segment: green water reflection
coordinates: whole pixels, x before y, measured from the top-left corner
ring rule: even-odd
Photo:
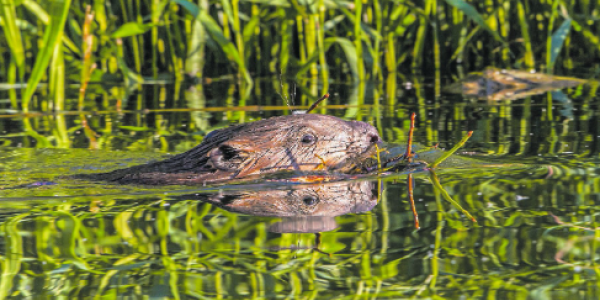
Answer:
[[[348,185],[364,185],[364,206],[347,193],[339,197],[358,208],[328,219],[314,219],[312,223],[268,215],[252,216],[226,205],[231,195],[269,199],[259,192],[290,194],[300,191],[327,191],[329,185],[298,186],[261,184],[241,187],[137,187],[68,180],[61,175],[113,169],[155,160],[193,147],[208,131],[233,124],[288,113],[278,92],[279,82],[270,78],[257,81],[249,94],[240,94],[234,82],[220,81],[199,85],[181,83],[130,88],[90,84],[84,112],[77,112],[75,100],[66,103],[65,111],[51,112],[42,92],[31,110],[45,113],[22,115],[6,110],[0,118],[0,216],[0,298],[142,298],[202,299],[279,298],[310,299],[333,298],[381,298],[596,299],[599,293],[597,257],[600,240],[598,226],[600,125],[597,92],[591,84],[510,101],[480,102],[446,94],[426,80],[414,78],[404,85],[390,81],[365,83],[355,86],[330,84],[331,98],[319,112],[375,124],[386,142],[405,143],[410,112],[418,113],[415,141],[449,148],[471,129],[475,133],[464,149],[498,165],[463,169],[440,169],[438,175],[445,191],[476,218],[476,224],[443,198],[426,173],[415,174],[414,193],[421,229],[415,230],[405,174],[389,176],[379,182],[353,181]],[[316,98],[317,83],[300,84],[295,104],[307,106]],[[310,224],[322,225],[319,230],[290,230]],[[301,202],[291,211],[303,211]]]

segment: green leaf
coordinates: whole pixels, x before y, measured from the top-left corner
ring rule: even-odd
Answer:
[[[243,40],[244,44],[249,45],[251,40],[253,39],[256,28],[260,23],[260,19],[259,15],[254,15],[246,25],[243,30]],[[252,51],[246,51],[245,56],[245,60],[249,59],[251,52]]]
[[[471,19],[487,31],[497,40],[503,43],[506,43],[503,39],[496,31],[491,29],[484,19],[477,11],[473,6],[466,2],[462,0],[445,0],[448,4],[462,11],[465,15]]]
[[[383,39],[382,38],[379,32],[367,25],[359,20],[358,20],[360,27],[364,33],[365,32],[369,36],[377,41],[381,41]],[[353,12],[351,12],[347,9],[341,5],[340,9],[342,12],[346,17],[353,25],[354,26],[357,21],[355,16]]]
[[[178,4],[185,8],[188,12],[196,18],[198,17],[200,10],[198,6],[197,5],[186,0],[172,0],[173,2]]]
[[[50,62],[51,57],[57,43],[61,40],[65,23],[67,18],[71,1],[69,0],[52,0],[48,2],[49,8],[49,15],[52,16],[48,25],[45,30],[43,40],[43,46],[38,54],[25,91],[23,97],[23,111],[27,113],[28,109],[29,102],[33,94],[44,74]]]
[[[230,4],[230,0],[222,0],[221,2],[223,9],[223,10],[227,16],[230,24],[231,24],[232,27],[234,27],[234,22],[233,24],[234,18],[233,11]],[[223,24],[223,26],[227,26],[227,24]]]
[[[358,62],[357,52],[354,43],[347,39],[343,38],[333,37],[335,38],[328,38],[325,40],[325,44],[330,43],[337,43],[341,47],[345,54],[347,63],[348,63],[351,73],[355,81],[358,81],[359,77],[358,67],[357,60]]]
[[[135,22],[128,22],[119,27],[116,31],[111,34],[112,39],[113,38],[119,38],[132,36],[142,34],[146,32],[154,26],[151,24],[143,24]]]
[[[550,60],[550,65],[553,66],[556,60],[566,38],[570,30],[572,21],[569,17],[561,25],[553,34],[551,38],[551,47],[550,51],[551,55]]]
[[[47,25],[51,19],[48,14],[38,3],[33,0],[24,0],[22,4],[26,8],[38,18],[43,24]],[[78,55],[80,53],[79,49],[68,37],[63,35],[62,40],[69,49],[70,50]]]

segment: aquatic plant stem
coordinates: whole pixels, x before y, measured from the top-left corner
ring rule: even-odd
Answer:
[[[435,168],[453,154],[461,147],[465,144],[468,139],[472,136],[473,131],[469,131],[466,136],[463,137],[460,142],[456,144],[453,148],[448,151],[445,152],[437,159],[430,166],[431,169]]]
[[[82,60],[81,81],[81,85],[79,90],[78,109],[83,110],[84,106],[84,102],[85,94],[87,87],[88,83],[92,73],[96,67],[96,63],[92,63],[91,56],[93,45],[93,35],[91,35],[91,24],[94,18],[94,14],[91,10],[91,6],[89,4],[86,8],[85,19],[83,27],[82,40],[82,47],[84,54]]]
[[[354,40],[356,51],[358,71],[358,76],[360,81],[363,81],[365,77],[364,72],[364,63],[362,49],[362,31],[361,27],[362,13],[362,0],[354,0],[355,8],[355,12],[354,35]],[[364,93],[360,93],[361,97]]]
[[[523,42],[525,48],[524,61],[526,68],[535,68],[535,61],[529,31],[529,26],[527,22],[527,17],[528,15],[521,1],[518,1],[517,3],[519,22],[521,26],[521,30]]]
[[[65,24],[68,16],[69,9],[71,2],[70,0],[64,1],[50,1],[49,14],[53,16],[44,31],[43,40],[44,46],[37,56],[30,76],[28,80],[27,85],[22,97],[22,109],[26,114],[29,110],[29,103],[34,94],[39,83],[45,75],[53,53],[57,43],[61,43]]]
[[[380,150],[378,144],[375,144],[376,152],[377,166],[377,170],[380,171],[381,169],[381,165]]]
[[[408,139],[406,150],[404,157],[406,159],[410,159],[412,156],[412,146],[413,136],[415,124],[415,119],[416,113],[413,112],[411,115],[410,120],[410,125]]]
[[[442,186],[434,170],[430,169],[429,176],[430,174],[430,179],[432,182],[434,186],[441,194],[443,198],[449,202],[454,206],[460,210],[463,214],[470,218],[473,222],[477,222],[477,220],[466,210],[457,202],[451,198],[451,197],[448,193]]]

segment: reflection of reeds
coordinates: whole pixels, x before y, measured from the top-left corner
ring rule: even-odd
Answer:
[[[558,278],[572,289],[583,281],[596,280],[593,272],[573,272],[573,267],[596,269],[598,250],[593,234],[598,213],[594,212],[593,203],[600,186],[596,176],[583,177],[575,173],[560,181],[539,180],[528,170],[518,178],[512,169],[510,174],[494,178],[498,171],[480,172],[471,180],[464,180],[467,175],[443,174],[445,188],[451,190],[482,224],[479,228],[452,211],[453,205],[444,201],[438,190],[417,175],[413,193],[420,213],[420,230],[414,230],[413,217],[408,205],[402,210],[392,198],[408,192],[405,185],[387,182],[378,208],[369,213],[338,217],[339,229],[321,234],[319,248],[324,254],[314,250],[318,242],[312,234],[285,233],[281,234],[267,231],[276,219],[241,216],[198,201],[173,199],[162,190],[149,196],[96,196],[63,198],[49,197],[41,200],[0,203],[0,237],[4,242],[0,248],[1,270],[4,279],[0,285],[0,297],[22,293],[68,294],[72,297],[89,297],[111,295],[136,295],[150,291],[160,280],[162,288],[183,298],[201,296],[231,298],[241,295],[270,295],[276,292],[301,297],[307,291],[312,297],[331,296],[329,286],[336,285],[336,294],[381,295],[394,298],[462,295],[476,296],[486,291],[495,292],[499,286],[528,296],[533,291],[523,290],[522,286],[535,283],[553,290],[553,282],[546,286],[548,277]],[[529,209],[514,200],[517,195],[531,196]],[[570,222],[554,221],[546,211],[553,211]],[[566,204],[578,197],[588,199],[562,211]],[[98,186],[88,191],[95,195]],[[486,188],[484,195],[477,195]]]
[[[75,104],[80,86],[55,86],[48,94],[40,92],[36,98],[36,107],[53,107],[54,111],[38,111],[25,113],[14,111],[0,116],[0,141],[9,145],[71,147],[93,147],[92,142],[97,139],[97,148],[122,149],[130,146],[139,149],[166,151],[189,149],[209,131],[233,123],[246,122],[289,113],[289,109],[305,109],[318,98],[307,88],[296,88],[296,106],[288,107],[279,95],[281,86],[277,78],[258,79],[254,85],[246,89],[247,99],[238,100],[239,83],[225,80],[202,85],[191,85],[184,83],[136,86],[103,86],[92,83],[86,88],[86,98],[96,101],[85,101],[86,109],[83,119]],[[378,128],[384,141],[405,144],[410,128],[410,112],[418,111],[415,142],[429,146],[441,142],[441,147],[450,148],[470,130],[475,131],[467,146],[475,151],[526,156],[562,152],[575,152],[589,157],[597,154],[600,148],[595,146],[595,136],[600,135],[594,125],[597,119],[592,108],[597,84],[570,90],[563,94],[582,109],[577,110],[578,120],[563,117],[562,106],[548,95],[532,96],[518,102],[488,103],[449,103],[445,100],[430,105],[426,104],[434,92],[417,77],[413,77],[414,86],[409,90],[399,90],[399,83],[389,81],[364,89],[374,91],[361,97],[357,94],[360,86],[350,87],[333,83],[329,100],[317,109],[321,113],[370,122]],[[386,92],[390,87],[403,93],[402,104],[388,98]],[[75,95],[74,101],[52,101],[68,97]],[[384,106],[372,97],[382,94]],[[486,113],[484,119],[476,116],[482,112]],[[532,116],[542,116],[538,121],[532,120]],[[260,95],[255,92],[255,87],[260,87]],[[15,120],[23,125],[14,127]]]

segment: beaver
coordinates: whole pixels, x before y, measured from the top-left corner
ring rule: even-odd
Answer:
[[[295,115],[279,116],[217,130],[210,132],[199,145],[188,151],[162,161],[121,169],[106,173],[88,174],[81,174],[74,177],[80,179],[109,181],[124,184],[165,185],[192,185],[220,183],[255,178],[282,171],[311,171],[322,170],[343,173],[351,173],[360,169],[363,162],[374,154],[375,149],[374,145],[382,141],[375,127],[365,122],[343,120],[335,116],[312,114],[297,114]]]

